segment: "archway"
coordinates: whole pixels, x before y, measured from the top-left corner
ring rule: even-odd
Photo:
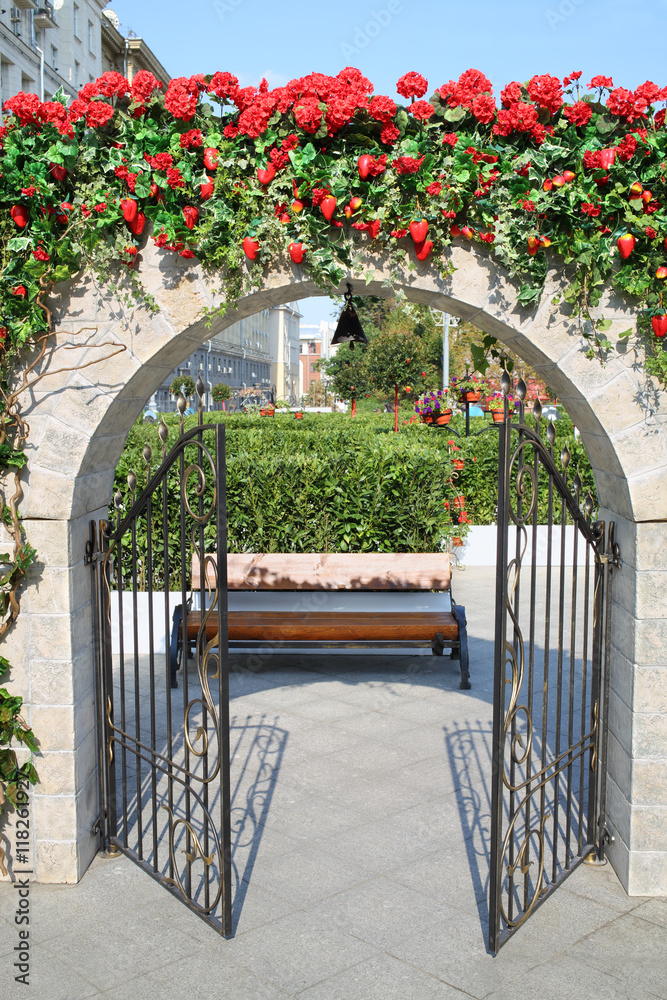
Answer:
[[[31,425],[23,511],[30,537],[40,554],[17,627],[16,648],[24,653],[19,676],[30,682],[32,721],[42,740],[41,783],[34,789],[35,863],[37,878],[44,881],[77,881],[98,849],[91,828],[96,816],[95,738],[89,577],[83,566],[89,521],[105,514],[116,464],[129,429],[147,399],[179,361],[211,333],[266,307],[319,293],[296,265],[285,263],[264,274],[261,286],[207,327],[208,315],[220,302],[217,276],[148,247],[140,263],[140,278],[159,306],[157,313],[123,307],[90,279],[57,287],[51,297],[59,343],[86,341],[83,363],[105,354],[97,345],[113,341],[126,347],[123,352],[86,370],[57,374],[53,358],[44,363],[52,370],[22,402],[23,414]],[[428,304],[470,320],[503,341],[527,361],[558,394],[578,426],[594,469],[603,518],[615,521],[624,564],[614,594],[611,635],[612,648],[608,796],[609,825],[615,837],[609,856],[629,893],[652,894],[663,889],[667,850],[656,818],[667,805],[665,785],[654,778],[664,756],[664,713],[657,695],[667,620],[655,596],[667,578],[661,554],[667,537],[663,496],[667,482],[667,418],[631,351],[602,366],[585,358],[576,320],[554,310],[550,300],[567,279],[553,272],[538,305],[526,310],[517,302],[517,287],[500,274],[485,251],[471,247],[451,250],[452,276],[443,279],[426,263],[392,281],[412,301]],[[629,326],[630,310],[610,294],[599,307],[614,321],[609,337]],[[389,294],[388,273],[368,256],[365,291],[379,296]]]

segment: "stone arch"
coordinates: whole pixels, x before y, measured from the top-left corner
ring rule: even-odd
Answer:
[[[89,521],[104,514],[117,461],[130,428],[149,396],[182,359],[212,334],[261,309],[322,293],[299,267],[282,260],[224,316],[214,314],[221,301],[221,277],[147,246],[138,265],[141,281],[160,311],[122,305],[89,277],[56,288],[51,298],[59,344],[79,344],[78,365],[106,356],[109,341],[125,346],[125,351],[81,371],[57,373],[65,365],[62,345],[45,364],[46,375],[22,401],[22,411],[31,426],[22,510],[39,559],[15,634],[24,638],[25,662],[15,673],[19,690],[30,685],[32,722],[45,747],[34,797],[37,878],[47,881],[75,881],[84,872],[96,849],[91,831],[96,799],[89,578],[83,563]],[[667,892],[667,799],[667,705],[659,695],[660,682],[667,674],[667,616],[651,597],[658,590],[667,599],[667,561],[661,553],[667,542],[667,407],[640,368],[634,348],[618,353],[604,366],[587,358],[578,320],[551,304],[567,278],[552,270],[539,303],[527,310],[518,302],[518,289],[483,250],[471,245],[450,249],[451,274],[443,278],[431,262],[395,275],[381,256],[368,254],[365,273],[355,284],[368,294],[388,295],[391,281],[412,301],[433,306],[471,321],[504,342],[526,360],[558,394],[580,430],[593,466],[604,518],[615,520],[624,564],[614,595],[611,719],[608,796],[610,825],[616,837],[611,858],[626,887],[633,893]],[[630,306],[608,292],[599,309],[612,321],[611,340],[634,323]]]

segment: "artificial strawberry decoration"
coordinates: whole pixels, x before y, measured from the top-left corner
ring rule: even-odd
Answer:
[[[629,200],[637,199],[641,198],[643,191],[643,185],[639,182],[635,182],[630,186],[629,193]]]
[[[659,280],[663,280],[667,279],[667,266],[659,266],[656,271],[656,278]]]
[[[620,254],[623,259],[627,259],[631,254],[635,246],[636,241],[634,235],[627,233],[618,238],[617,245]]]
[[[557,175],[553,177],[552,182],[554,187],[559,188],[563,187],[566,183],[565,179],[563,175]]]
[[[292,209],[297,215],[303,210],[304,206],[304,202],[299,199],[295,199],[292,203]]]
[[[257,173],[258,179],[261,185],[266,186],[275,178],[276,172],[275,165],[270,161],[265,168],[266,169],[258,168]]]
[[[369,154],[362,154],[358,160],[358,169],[359,175],[362,180],[366,180],[369,176],[371,167],[373,163],[373,157]]]
[[[67,224],[69,220],[67,213],[71,211],[73,207],[71,203],[66,202],[62,202],[60,208],[61,206],[61,213],[56,214],[56,218],[59,223],[63,225]]]
[[[199,215],[199,211],[195,206],[187,205],[184,206],[182,211],[185,223],[188,229],[192,230],[197,222]]]
[[[331,195],[327,195],[321,200],[320,207],[323,215],[328,222],[330,222],[334,213],[337,203],[336,198]]]
[[[18,297],[26,299],[27,294],[27,290],[25,286],[21,284],[14,287],[12,290],[11,294]]]
[[[146,221],[146,215],[142,212],[137,212],[135,219],[128,223],[128,227],[135,236],[139,236],[142,234]]]
[[[259,249],[259,241],[248,236],[244,238],[242,245],[243,250],[247,258],[252,261],[256,259]]]
[[[361,197],[357,196],[353,196],[350,200],[349,205],[352,211],[355,212],[361,207],[362,201]]]
[[[205,201],[211,198],[214,192],[214,179],[206,175],[207,179],[205,183],[200,184],[200,189],[202,201]]]
[[[12,219],[18,228],[22,229],[27,225],[29,220],[27,206],[14,204],[11,208],[10,213]]]
[[[68,171],[64,166],[51,162],[50,161],[49,166],[50,172],[53,178],[57,181],[62,181],[66,178]]]
[[[610,147],[600,150],[599,155],[599,161],[600,165],[603,169],[608,170],[613,166],[616,160],[616,148]]]
[[[205,167],[210,170],[216,170],[219,156],[218,148],[208,147],[204,149],[203,158]]]
[[[451,231],[450,229],[451,234],[453,237],[457,237],[461,235],[462,231],[460,227],[456,223],[451,226]]]
[[[651,190],[644,190],[642,194],[642,200],[646,206],[651,202],[653,196]]]
[[[302,263],[305,252],[305,245],[300,242],[293,242],[289,244],[288,248],[291,258],[294,263],[298,264]]]
[[[667,333],[667,314],[662,314],[652,316],[652,327],[657,338],[664,338]]]
[[[422,243],[415,243],[415,249],[416,255],[418,260],[423,261],[427,259],[433,248],[433,244],[431,240],[426,240]]]
[[[548,178],[543,182],[543,190],[545,191],[549,191],[553,189],[554,183],[552,179]]]
[[[134,199],[124,198],[120,200],[120,205],[123,216],[126,222],[129,223],[136,219],[138,211],[138,204]]]
[[[566,183],[570,183],[576,178],[576,174],[570,170],[564,170],[562,175]]]
[[[426,239],[428,228],[428,223],[426,219],[421,219],[420,221],[414,220],[410,223],[409,228],[410,234],[415,244],[422,244]]]
[[[155,182],[151,182],[150,189],[150,198],[154,198],[158,197],[159,193],[159,187]]]
[[[374,220],[368,224],[367,232],[372,239],[376,239],[379,233],[381,225],[381,220]]]
[[[468,239],[471,240],[474,234],[474,230],[468,225],[464,225],[460,231],[463,236]]]
[[[344,210],[344,214],[347,219],[350,219],[353,213],[351,208],[349,204],[345,206]]]

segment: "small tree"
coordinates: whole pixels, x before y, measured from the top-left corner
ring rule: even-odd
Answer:
[[[398,431],[398,406],[399,392],[402,392],[405,398],[414,399],[436,379],[437,371],[429,361],[427,344],[415,332],[395,331],[388,330],[381,333],[374,338],[368,350],[367,371],[372,388],[381,392],[394,394],[395,431]]]
[[[170,386],[170,393],[175,396],[178,396],[182,391],[186,399],[189,399],[196,394],[196,386],[192,377],[188,375],[174,377]]]
[[[215,403],[223,403],[231,397],[231,387],[224,383],[214,384],[211,390],[211,397]]]
[[[356,399],[371,389],[367,367],[367,360],[368,348],[364,345],[356,345],[355,350],[351,351],[343,344],[332,358],[321,362],[317,366],[325,373],[329,380],[329,386],[334,393],[342,399],[352,401],[352,417],[356,411]]]

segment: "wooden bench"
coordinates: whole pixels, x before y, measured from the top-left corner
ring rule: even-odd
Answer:
[[[460,660],[461,689],[470,689],[465,609],[452,601],[450,555],[443,553],[409,554],[230,554],[227,558],[228,592],[228,632],[230,649],[261,643],[293,647],[402,647],[429,646],[435,655],[442,655],[445,648],[451,649],[451,658]],[[170,651],[172,688],[176,685],[186,643],[189,651],[200,635],[202,615],[189,599],[184,640],[182,605],[174,609]],[[193,592],[198,596],[201,579],[199,560],[195,558],[192,565]],[[216,638],[217,630],[215,615],[206,623],[206,641]],[[209,566],[206,586],[214,588],[213,568]]]

